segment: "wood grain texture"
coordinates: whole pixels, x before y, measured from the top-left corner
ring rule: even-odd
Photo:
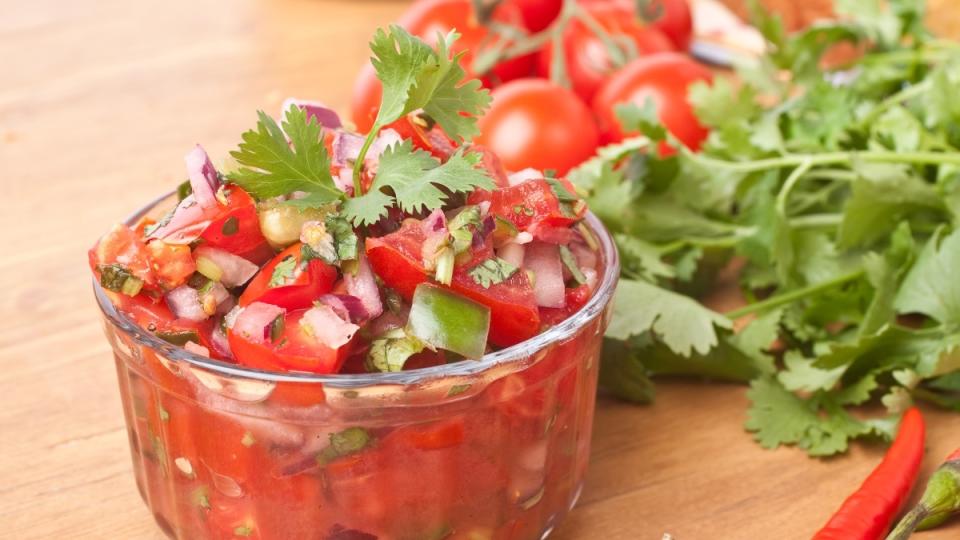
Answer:
[[[366,41],[373,28],[394,19],[404,4],[384,1],[206,0],[157,2],[30,0],[0,0],[0,187],[6,202],[0,212],[0,322],[0,537],[19,539],[162,539],[135,490],[112,360],[90,290],[85,251],[104,229],[183,178],[182,156],[191,145],[201,141],[213,156],[224,156],[254,119],[256,108],[274,112],[287,95],[321,99],[345,111],[355,73],[366,56]],[[746,406],[743,387],[671,381],[660,385],[657,405],[641,408],[601,399],[597,418],[592,465],[581,503],[554,535],[555,539],[658,539],[667,531],[677,539],[807,538],[877,462],[883,448],[858,445],[848,457],[814,462],[796,450],[761,451],[742,430]],[[931,438],[925,474],[960,441],[960,416],[929,410]],[[956,526],[919,537],[931,540],[957,537],[960,527]]]

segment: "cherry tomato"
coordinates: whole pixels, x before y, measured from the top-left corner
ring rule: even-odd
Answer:
[[[575,19],[566,27],[563,38],[563,46],[566,62],[566,70],[574,91],[588,104],[603,82],[615,70],[607,48],[602,39],[579,19]],[[583,6],[610,36],[631,40],[640,56],[676,50],[673,43],[657,29],[643,23],[633,15],[630,9],[611,3],[597,3]],[[549,44],[539,53],[538,74],[549,79],[553,58],[553,47]]]
[[[469,270],[490,255],[482,252],[475,255],[472,261],[457,266],[454,271],[451,289],[490,308],[491,312],[490,342],[500,346],[509,346],[534,336],[539,330],[540,322],[532,287],[525,272],[517,272],[503,282],[484,289],[469,276]],[[421,252],[425,237],[419,222],[410,219],[399,230],[384,237],[366,239],[367,257],[373,269],[386,285],[392,288],[409,302],[418,284],[428,281],[428,275],[423,265]]]
[[[660,119],[669,131],[692,150],[697,150],[709,131],[700,124],[687,98],[688,87],[696,81],[712,81],[712,73],[705,67],[684,55],[671,53],[665,53],[635,60],[611,77],[603,86],[594,99],[593,107],[599,123],[604,143],[618,142],[628,135],[623,132],[615,113],[616,104],[631,103],[643,107],[647,99],[653,99]]]
[[[470,68],[476,53],[485,51],[491,45],[489,31],[475,18],[471,0],[419,0],[412,5],[399,20],[398,24],[412,34],[430,43],[435,43],[438,33],[445,35],[454,28],[460,35],[453,48],[453,53],[465,53],[460,62],[466,71],[468,78],[475,78]],[[352,119],[360,132],[367,132],[371,127],[382,96],[382,87],[371,64],[367,63],[362,69],[355,83],[351,108]],[[499,83],[526,76],[531,73],[535,59],[532,54],[519,57],[500,63],[488,74],[481,79],[485,86],[492,87]],[[495,21],[513,26],[522,26],[523,21],[522,14],[517,6],[505,3],[498,7],[492,16]]]
[[[559,14],[562,8],[563,0],[508,0],[504,3],[514,5],[519,9],[522,15],[524,24],[527,29],[533,32],[537,32],[545,29],[554,21]]]
[[[659,17],[652,21],[649,25],[659,30],[669,39],[678,50],[685,51],[689,49],[693,33],[693,20],[691,8],[688,0],[650,0],[649,5],[649,13],[655,15],[659,13]],[[578,0],[585,5],[612,4],[629,11],[634,18],[641,18],[635,13],[636,0]]]
[[[309,308],[318,297],[331,291],[337,278],[337,271],[335,267],[328,265],[319,259],[311,259],[304,264],[302,257],[302,243],[295,243],[278,254],[256,274],[239,298],[239,306],[245,306],[257,301],[271,304],[289,309]],[[271,286],[271,281],[275,281],[275,273],[282,273],[284,268],[289,269],[289,276],[278,285]]]
[[[522,231],[530,230],[536,225],[543,224],[553,227],[568,227],[581,218],[586,211],[586,206],[582,207],[580,214],[566,213],[561,209],[561,203],[550,184],[545,180],[529,180],[513,186],[491,191],[477,190],[468,197],[468,204],[478,204],[485,201],[490,201],[490,212],[513,223],[516,228]],[[570,194],[575,193],[573,187],[565,180],[559,180]]]
[[[493,91],[493,102],[487,114],[479,119],[480,135],[476,142],[487,147],[498,155],[507,170],[517,171],[530,167],[541,170],[554,169],[561,175],[594,154],[598,144],[598,133],[590,111],[573,92],[542,79],[521,79],[506,84]]]
[[[352,349],[352,341],[337,349],[332,349],[321,343],[307,333],[300,325],[300,321],[306,309],[288,312],[285,316],[282,334],[274,341],[267,340],[263,343],[257,343],[249,340],[237,333],[228,331],[228,338],[232,352],[240,364],[265,370],[298,371],[322,374],[334,373],[338,371]],[[303,404],[299,399],[308,399],[304,396],[296,395],[292,387],[285,399]],[[317,399],[313,399],[314,403],[322,401],[322,395]],[[282,395],[277,398],[283,400]]]

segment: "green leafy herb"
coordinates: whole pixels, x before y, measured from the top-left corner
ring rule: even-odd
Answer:
[[[324,465],[338,458],[357,453],[363,450],[374,443],[374,439],[365,429],[358,427],[351,427],[342,431],[330,434],[329,437],[329,445],[317,456],[317,460],[320,464]]]
[[[191,341],[195,343],[200,343],[199,333],[195,330],[160,330],[153,332],[157,337],[174,345],[183,347],[187,342]]]
[[[366,365],[369,371],[392,372],[402,371],[405,363],[410,357],[424,350],[425,346],[423,342],[417,338],[408,334],[402,329],[397,328],[389,331],[372,341],[366,359]]]
[[[749,429],[764,446],[795,445],[818,457],[844,451],[853,438],[890,434],[891,418],[849,409],[864,403],[882,403],[894,414],[918,398],[960,411],[960,391],[943,385],[960,366],[960,286],[954,276],[960,265],[960,110],[954,95],[960,80],[960,45],[931,38],[922,25],[922,3],[905,0],[840,0],[837,7],[844,20],[818,24],[790,36],[779,20],[752,2],[756,25],[770,46],[766,55],[738,66],[739,82],[722,79],[692,86],[688,99],[710,134],[697,153],[686,148],[659,121],[652,103],[619,106],[617,113],[624,128],[642,135],[602,150],[568,175],[613,234],[622,260],[622,275],[604,351],[601,384],[610,391],[638,402],[653,399],[651,377],[680,374],[752,382]],[[699,302],[719,283],[742,290],[746,304],[719,315]],[[843,42],[860,43],[866,54],[837,71],[824,72],[822,58],[829,49]],[[676,150],[670,155],[659,154],[662,142]],[[899,326],[905,319],[918,329]]]
[[[468,275],[479,285],[486,289],[493,285],[502,283],[508,279],[519,269],[506,261],[497,257],[493,257],[476,265],[468,271]]]
[[[329,203],[340,199],[343,194],[334,184],[330,171],[330,163],[321,134],[321,127],[315,118],[308,117],[300,107],[294,105],[286,112],[281,128],[272,118],[261,111],[256,129],[245,132],[238,150],[230,153],[241,167],[228,175],[228,179],[260,199],[286,195],[298,190],[309,193],[310,200],[318,204]]]
[[[568,247],[562,245],[559,249],[561,260],[576,282],[581,285],[586,283],[587,279],[580,268],[574,255]]]
[[[128,269],[121,265],[117,264],[110,264],[108,265],[99,265],[98,270],[100,273],[100,282],[103,287],[109,290],[122,293],[129,296],[136,296],[140,291],[143,285],[143,281],[131,274]]]
[[[389,208],[395,204],[408,214],[440,208],[447,200],[448,193],[468,193],[478,188],[492,189],[494,185],[491,179],[478,168],[479,155],[475,153],[465,154],[460,150],[442,164],[427,152],[413,149],[411,140],[406,140],[387,149],[381,157],[377,174],[369,192],[361,196],[348,199],[343,206],[343,215],[357,226],[374,224],[386,215]]]
[[[293,255],[288,255],[278,263],[274,268],[267,286],[271,288],[285,285],[289,280],[293,279],[297,269],[297,260]]]

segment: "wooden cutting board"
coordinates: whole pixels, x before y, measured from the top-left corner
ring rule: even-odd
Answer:
[[[285,96],[314,97],[346,111],[353,78],[366,55],[366,42],[373,29],[396,18],[405,4],[385,1],[232,0],[171,0],[166,2],[7,0],[0,7],[0,192],[4,198],[0,220],[0,430],[0,537],[17,539],[162,539],[135,490],[112,360],[90,290],[85,251],[108,226],[183,178],[182,154],[199,141],[214,155],[224,155],[238,142],[238,133],[252,125],[256,108],[275,113]],[[601,399],[598,407],[592,464],[581,502],[552,538],[563,540],[658,540],[667,531],[677,539],[798,539],[808,537],[880,459],[883,448],[858,445],[848,456],[817,462],[794,450],[763,451],[742,430],[746,403],[743,387],[688,382],[662,382],[657,404],[644,408]],[[960,444],[960,415],[927,410],[931,434],[925,476],[940,458]],[[958,537],[960,523],[919,537],[931,540]]]

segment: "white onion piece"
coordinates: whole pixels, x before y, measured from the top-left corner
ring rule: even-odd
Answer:
[[[557,246],[540,242],[534,242],[526,246],[524,261],[524,268],[534,273],[534,294],[539,306],[551,308],[561,308],[565,306],[565,285],[563,277],[563,267]]]
[[[544,175],[541,171],[531,168],[526,168],[522,170],[508,175],[508,182],[511,187],[521,184],[530,180],[543,179]]]
[[[512,265],[518,268],[522,266],[524,261],[525,247],[520,244],[511,242],[502,246],[497,252],[497,256]]]
[[[285,309],[269,304],[261,302],[255,302],[246,306],[234,322],[232,331],[236,333],[252,343],[264,343],[270,332],[270,327],[274,320],[285,313]]]
[[[513,243],[519,244],[521,245],[528,244],[533,241],[533,235],[528,232],[524,231],[518,233],[517,236],[513,239]]]
[[[207,259],[214,263],[222,272],[220,282],[227,287],[236,287],[242,285],[251,279],[259,269],[257,265],[239,256],[222,249],[206,246],[200,246],[194,252],[195,259],[202,257]]]
[[[192,353],[197,355],[206,357],[210,358],[210,353],[207,348],[199,344],[192,341],[187,341],[184,345],[184,349]]]
[[[309,327],[313,335],[319,342],[332,349],[337,349],[349,342],[359,329],[359,326],[341,318],[329,305],[321,304],[310,309],[304,313],[301,324]]]
[[[379,290],[373,273],[366,259],[365,255],[361,253],[358,260],[357,270],[355,275],[348,272],[344,274],[344,281],[346,285],[347,293],[360,299],[365,310],[368,318],[377,318],[383,311],[383,306]]]
[[[597,271],[591,268],[582,268],[581,270],[584,275],[586,279],[586,284],[590,290],[594,290],[598,284],[599,276]]]
[[[575,257],[578,265],[582,271],[586,271],[588,269],[596,269],[597,265],[597,254],[586,245],[575,241],[568,246],[570,250]]]
[[[182,285],[168,292],[165,298],[168,305],[175,317],[198,322],[205,320],[210,316],[204,311],[200,301],[198,291],[186,285]]]
[[[206,218],[206,214],[203,207],[198,203],[192,193],[181,201],[175,209],[171,218],[167,223],[150,233],[147,239],[160,239],[169,244],[183,245],[191,243],[197,239],[210,224],[211,220]]]
[[[306,113],[307,119],[315,118],[322,127],[330,129],[336,129],[342,127],[342,122],[336,111],[322,103],[321,102],[288,98],[283,102],[282,106],[281,115],[285,116],[287,111],[294,105],[298,106]]]
[[[208,155],[199,144],[185,156],[188,175],[193,194],[198,204],[204,208],[217,207],[216,193],[220,185],[220,178]]]

